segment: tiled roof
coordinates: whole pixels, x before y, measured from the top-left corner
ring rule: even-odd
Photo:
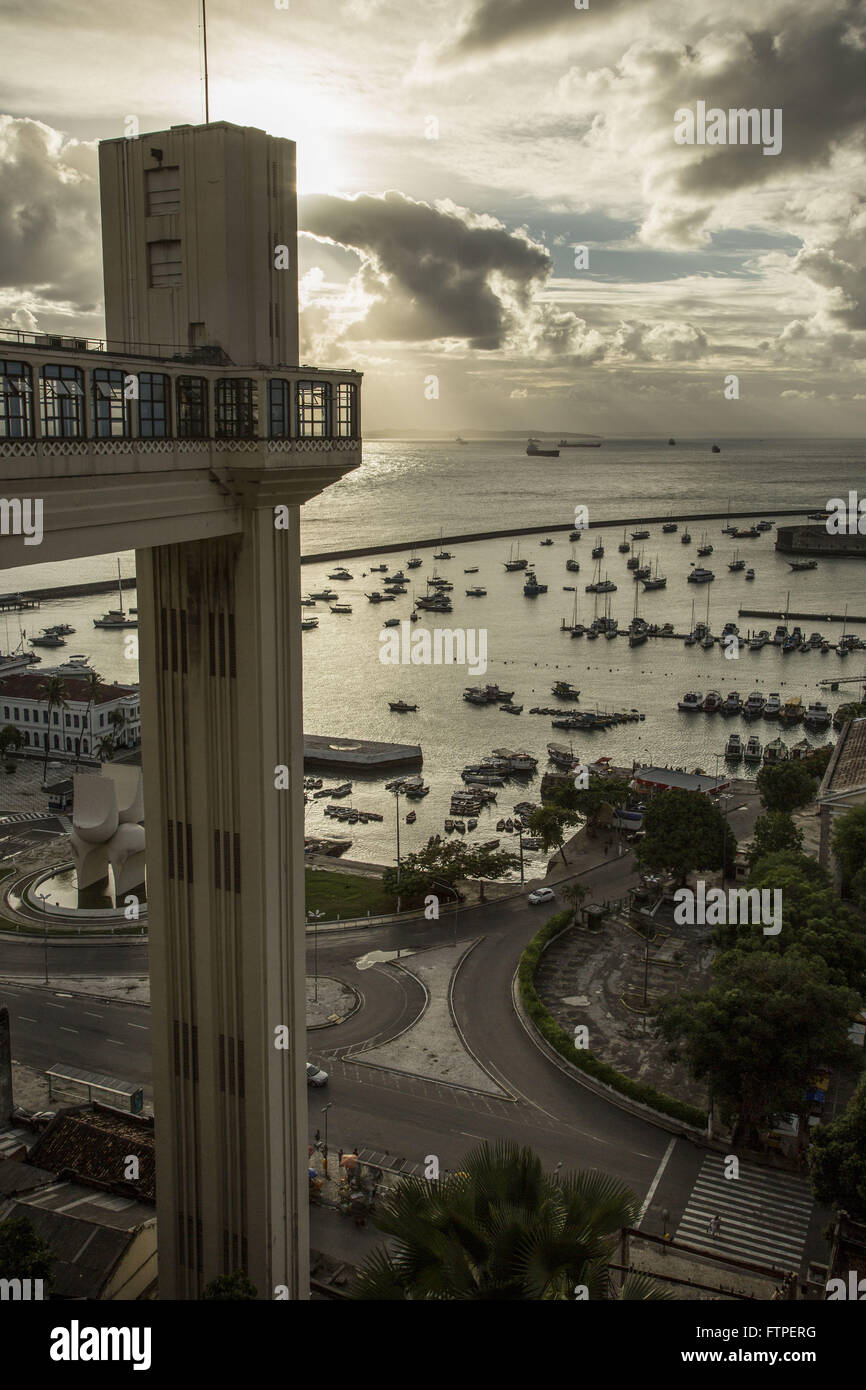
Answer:
[[[155,1202],[155,1145],[152,1121],[96,1104],[60,1112],[40,1137],[29,1156],[30,1161],[57,1174],[70,1173],[80,1179],[98,1182],[126,1192],[142,1201]],[[139,1180],[125,1180],[125,1160],[130,1155],[138,1156]]]
[[[0,1198],[0,1222],[22,1218],[29,1220],[38,1236],[50,1247],[55,1259],[51,1280],[51,1293],[64,1298],[98,1298],[134,1236],[129,1230],[106,1228],[93,1222],[40,1207],[26,1201],[3,1202]]]
[[[847,791],[866,788],[866,717],[862,717],[845,724],[820,788],[819,797],[823,798]]]
[[[26,1162],[12,1159],[0,1159],[0,1197],[11,1197],[54,1182],[54,1174]]]
[[[22,672],[7,676],[0,681],[0,696],[25,699],[44,700],[41,687],[45,684],[46,676],[37,672]],[[136,688],[112,683],[106,683],[101,686],[94,699],[94,704],[99,705],[139,693]],[[68,700],[80,702],[86,704],[89,699],[87,682],[83,679],[71,677],[60,677],[66,687]]]

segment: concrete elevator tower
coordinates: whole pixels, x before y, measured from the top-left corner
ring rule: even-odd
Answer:
[[[360,463],[360,376],[351,370],[298,367],[295,144],[220,122],[101,143],[100,162],[107,343],[0,331],[0,364],[14,383],[21,410],[0,429],[0,494],[44,501],[44,541],[38,548],[4,536],[2,563],[15,566],[134,549],[136,553],[148,882],[160,1298],[196,1299],[209,1279],[242,1267],[265,1299],[284,1286],[292,1298],[308,1297],[307,1163],[299,506]]]

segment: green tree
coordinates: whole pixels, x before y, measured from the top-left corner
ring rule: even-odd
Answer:
[[[212,1301],[227,1301],[252,1300],[258,1298],[257,1290],[243,1270],[237,1269],[229,1276],[219,1276],[210,1281],[205,1287],[202,1293],[202,1299]]]
[[[802,764],[818,782],[825,773],[834,749],[835,745],[831,742],[814,749],[801,760]]]
[[[109,761],[113,758],[115,751],[114,737],[110,734],[105,734],[100,736],[97,742],[95,750],[97,758],[102,762]]]
[[[856,702],[857,701],[844,704],[838,708],[834,717],[834,727],[841,728],[844,723],[854,719],[863,717],[866,713],[866,703]]]
[[[30,1219],[26,1217],[16,1217],[0,1223],[0,1279],[42,1279],[46,1286],[44,1293],[48,1291],[55,1261],[55,1257],[51,1249],[38,1235]]]
[[[655,794],[648,803],[643,820],[644,838],[637,847],[636,858],[643,868],[657,872],[672,872],[684,883],[689,873],[695,870],[710,871],[725,867],[727,873],[731,870],[736,849],[736,840],[725,818],[717,806],[702,794],[679,789],[673,789]]]
[[[806,805],[813,800],[816,790],[816,779],[800,761],[788,761],[764,765],[758,773],[756,785],[764,810],[789,813]]]
[[[771,854],[789,851],[798,852],[802,850],[803,838],[802,830],[795,826],[790,816],[783,811],[768,811],[757,818],[754,828],[753,844],[749,851],[749,861],[751,865]]]
[[[810,1154],[810,1173],[813,1193],[819,1203],[827,1207],[836,1206],[847,1212],[855,1221],[866,1222],[866,1075],[864,1075],[844,1112],[833,1121],[816,1129]]]
[[[831,838],[832,850],[842,876],[843,890],[853,896],[852,887],[866,864],[866,806],[856,806],[833,819]],[[864,906],[865,899],[859,903]]]
[[[607,806],[614,809],[626,803],[629,797],[629,783],[622,778],[590,776],[587,788],[577,789],[572,778],[557,786],[552,793],[551,802],[557,809],[570,813],[570,823],[576,823],[577,816],[584,818],[590,830],[596,828],[603,808]]]
[[[484,901],[484,880],[497,880],[502,878],[504,874],[518,868],[520,861],[518,855],[508,851],[479,847],[467,846],[468,853],[466,862],[467,876],[478,881],[480,901]]]
[[[22,745],[22,735],[15,726],[10,724],[3,727],[0,731],[0,759],[6,758],[11,752],[16,750]]]
[[[724,946],[744,951],[761,951],[784,955],[789,953],[802,958],[817,957],[826,964],[829,982],[861,991],[866,990],[866,934],[860,921],[841,903],[833,890],[828,874],[809,856],[787,851],[756,861],[748,882],[749,889],[779,891],[782,907],[782,930],[776,935],[765,935],[750,924],[719,928],[717,938]]]
[[[375,1223],[392,1240],[369,1256],[358,1272],[355,1297],[364,1300],[511,1300],[562,1300],[574,1298],[575,1285],[585,1285],[590,1298],[662,1299],[668,1296],[645,1277],[629,1278],[621,1294],[615,1292],[609,1269],[620,1228],[634,1224],[639,1203],[622,1183],[595,1172],[580,1172],[557,1179],[545,1172],[535,1152],[505,1140],[492,1145],[485,1143],[461,1160],[461,1172],[434,1180],[406,1178],[383,1200]]]
[[[127,718],[125,710],[121,708],[110,711],[108,715],[108,722],[111,726],[114,740],[116,746],[121,743],[121,735],[126,724]]]
[[[508,851],[496,851],[470,847],[462,841],[444,841],[438,837],[431,837],[424,848],[402,857],[399,873],[396,866],[388,867],[382,877],[382,887],[385,892],[395,897],[399,894],[402,902],[416,903],[445,883],[453,887],[459,879],[481,878],[494,879],[515,868],[519,862],[517,856]]]
[[[588,888],[582,883],[576,882],[565,886],[561,890],[561,895],[570,906],[572,910],[572,921],[576,922],[579,911],[589,892]]]
[[[544,804],[534,810],[529,820],[530,833],[539,839],[545,853],[558,850],[562,857],[563,863],[567,864],[564,852],[565,831],[569,821],[569,814],[559,810],[550,804]]]
[[[709,1081],[712,1098],[730,1120],[738,1116],[749,1138],[778,1113],[801,1113],[804,1102],[803,1092],[817,1066],[851,1065],[855,1053],[847,1037],[849,1022],[859,1004],[856,992],[831,984],[823,961],[771,954],[765,951],[729,951],[717,957],[713,967],[713,981],[707,993],[685,993],[659,1006],[657,1022],[661,1036],[670,1044],[669,1058],[683,1061],[695,1079]]]
[[[48,678],[39,686],[39,698],[46,700],[48,707],[48,713],[47,728],[44,733],[44,739],[43,786],[47,779],[47,766],[49,755],[50,736],[52,726],[51,715],[55,705],[62,710],[67,710],[68,687],[61,677],[53,676]]]

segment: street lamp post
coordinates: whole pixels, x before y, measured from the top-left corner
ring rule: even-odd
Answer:
[[[521,826],[519,834],[520,873],[520,879],[522,887],[525,883],[523,848],[523,830]]]
[[[727,837],[729,824],[728,819],[728,806],[732,796],[728,794],[719,792],[718,797],[724,808],[724,821],[723,846],[721,872],[722,878],[721,885],[723,890],[726,883],[726,867]],[[715,753],[717,782],[721,780],[719,769],[719,764],[723,754]]]
[[[314,1002],[318,1002],[318,965],[317,942],[317,931],[318,921],[324,914],[323,910],[314,909],[307,913],[308,922],[312,918],[314,926]]]
[[[454,892],[455,900],[454,927],[453,943],[456,948],[457,942],[457,921],[459,906],[459,893],[455,887],[444,882],[433,879],[430,881],[446,891]]]
[[[397,912],[399,916],[401,905],[400,889],[401,867],[400,836],[400,793],[405,791],[405,784],[402,782],[396,782],[392,788],[394,792],[396,800],[396,847],[397,869]]]

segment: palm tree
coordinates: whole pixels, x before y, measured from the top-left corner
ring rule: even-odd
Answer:
[[[92,751],[92,732],[90,728],[90,716],[93,703],[103,683],[102,675],[94,671],[90,671],[85,680],[87,691],[87,705],[86,712],[76,744],[75,769],[79,768],[82,739],[85,730],[89,736],[89,750]]]
[[[580,883],[573,883],[562,888],[561,892],[563,897],[570,905],[572,909],[573,922],[576,922],[579,909],[588,895],[589,891],[586,886]]]
[[[47,779],[47,765],[49,754],[52,709],[56,706],[62,710],[67,710],[68,689],[64,680],[57,676],[50,676],[39,686],[39,698],[47,700],[48,708],[48,727],[46,731],[44,744],[45,750],[43,769],[43,788]]]
[[[109,761],[113,758],[115,750],[114,737],[110,734],[101,735],[97,743],[95,751],[97,756],[101,762]]]
[[[117,709],[108,714],[108,723],[112,726],[113,732],[113,739],[115,746],[126,723],[126,712],[122,709]]]
[[[549,804],[543,804],[532,813],[529,823],[531,833],[540,838],[544,852],[547,853],[551,850],[559,850],[564,864],[568,865],[564,853],[564,838],[565,814]]]
[[[639,1208],[637,1198],[619,1181],[588,1170],[557,1179],[544,1171],[536,1153],[506,1140],[492,1145],[485,1142],[463,1159],[461,1172],[431,1181],[421,1178],[405,1179],[381,1201],[376,1225],[392,1239],[388,1247],[376,1250],[359,1269],[354,1297],[365,1300],[561,1300],[574,1298],[577,1285],[585,1288],[590,1298],[660,1299],[668,1296],[644,1276],[629,1276],[617,1294],[608,1268],[621,1227],[633,1225]]]

